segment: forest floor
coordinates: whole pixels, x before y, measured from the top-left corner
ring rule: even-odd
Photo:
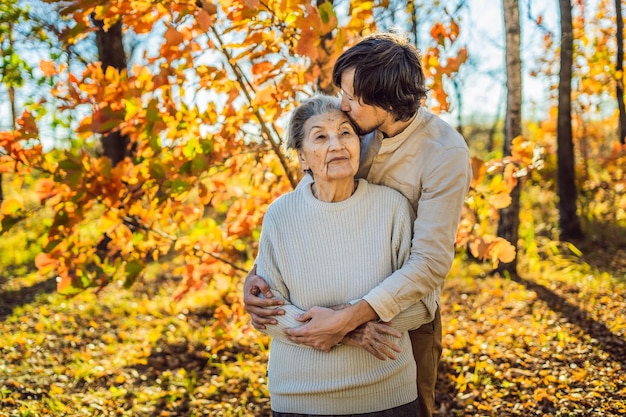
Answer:
[[[5,269],[0,279],[0,416],[270,416],[270,409],[265,377],[268,339],[251,329],[239,300],[240,283],[216,278],[204,288],[175,303],[171,298],[177,281],[164,272],[156,270],[153,277],[126,289],[113,284],[96,294],[90,290],[69,299],[55,292],[55,280],[16,270]],[[457,260],[447,282],[442,301],[444,351],[439,373],[437,394],[438,416],[626,416],[626,245],[580,247],[583,256],[576,255],[565,245],[555,248],[554,255],[520,263],[520,277],[508,278],[490,274],[484,265]]]

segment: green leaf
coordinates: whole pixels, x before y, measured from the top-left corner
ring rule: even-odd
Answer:
[[[4,233],[6,232],[26,217],[22,216],[4,216],[1,221],[0,224],[0,233]]]
[[[329,23],[331,17],[336,15],[335,14],[335,13],[332,2],[328,1],[324,1],[318,8],[320,13],[320,17],[323,23],[325,24]]]
[[[192,175],[196,175],[200,174],[204,172],[208,169],[208,164],[204,155],[200,154],[197,154],[193,159],[191,162],[191,171]]]
[[[130,288],[140,274],[145,268],[146,264],[141,261],[137,260],[132,260],[134,261],[127,262],[125,266],[126,277],[124,283],[124,288]]]

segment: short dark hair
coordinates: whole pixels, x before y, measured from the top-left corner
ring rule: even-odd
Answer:
[[[292,113],[288,123],[285,141],[285,145],[287,149],[298,150],[302,148],[302,144],[305,135],[304,128],[305,123],[311,118],[323,114],[333,112],[341,112],[341,100],[337,97],[320,94],[315,94],[301,103]]]
[[[333,82],[337,87],[341,87],[341,77],[344,72],[354,68],[354,90],[355,98],[362,100],[364,104],[374,105],[383,108],[395,116],[397,120],[408,121],[417,111],[428,90],[425,86],[425,77],[421,62],[421,55],[415,46],[409,42],[408,38],[395,33],[376,33],[364,38],[355,45],[342,53],[335,63],[332,74]]]

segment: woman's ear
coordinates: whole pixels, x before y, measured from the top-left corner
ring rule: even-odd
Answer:
[[[304,157],[304,153],[300,150],[298,150],[297,153],[298,159],[301,165],[302,170],[304,171],[308,169],[309,169],[307,162],[306,164],[306,160]]]

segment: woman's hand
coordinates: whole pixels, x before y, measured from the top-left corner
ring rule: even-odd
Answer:
[[[356,329],[346,335],[342,341],[343,344],[362,348],[380,360],[392,359],[393,360],[397,359],[396,353],[401,353],[400,347],[394,342],[392,338],[401,338],[401,333],[397,331],[388,324],[374,321],[370,321],[360,326]]]
[[[287,337],[293,342],[311,347],[328,353],[332,347],[336,345],[351,331],[363,324],[369,321],[378,319],[377,314],[366,301],[361,300],[354,304],[345,304],[334,308],[340,308],[338,309],[319,307],[313,307],[295,319],[306,324],[301,326],[285,330]]]
[[[285,314],[284,310],[272,307],[280,306],[284,304],[283,300],[274,298],[269,286],[262,277],[256,275],[256,264],[247,276],[244,285],[244,306],[251,318],[252,324],[256,329],[266,329],[265,324],[277,324],[277,322],[272,316]]]
[[[350,330],[346,328],[346,324],[348,317],[345,313],[348,309],[336,310],[329,308],[315,306],[310,309],[295,319],[306,323],[301,326],[284,330],[287,336],[292,342],[308,346],[325,352],[329,352],[331,348],[339,343]]]

